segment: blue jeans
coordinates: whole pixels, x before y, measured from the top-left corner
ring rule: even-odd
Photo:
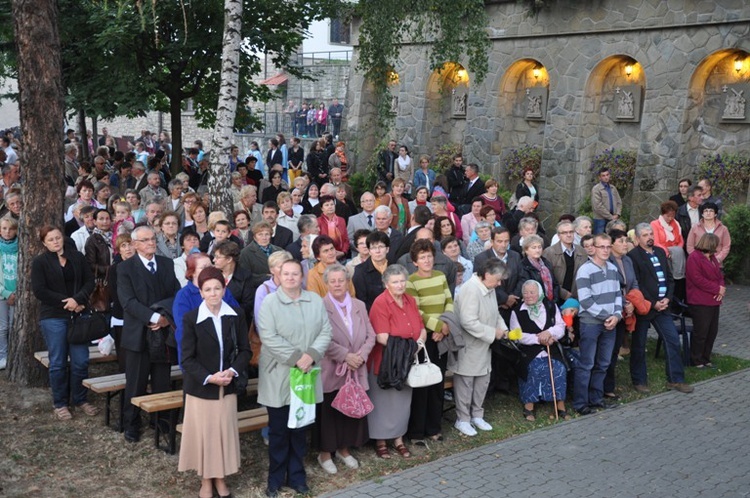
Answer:
[[[593,229],[592,234],[594,235],[602,233],[606,232],[605,231],[606,225],[608,221],[604,219],[593,219]]]
[[[681,356],[679,336],[671,316],[666,311],[659,312],[650,320],[638,316],[635,330],[632,336],[631,345],[630,364],[631,378],[633,385],[647,385],[648,381],[646,363],[646,342],[649,325],[653,325],[658,335],[662,338],[666,358],[665,362],[667,382],[674,383],[684,383],[684,369]]]
[[[88,377],[89,349],[87,344],[77,345],[69,344],[67,338],[67,331],[70,324],[69,319],[51,318],[41,320],[40,325],[49,353],[49,381],[52,392],[54,408],[69,407],[69,402],[72,394],[72,403],[77,406],[86,402],[88,391],[81,382]],[[70,359],[70,374],[68,370],[68,355]]]
[[[616,335],[615,330],[606,330],[603,324],[591,324],[580,322],[579,348],[580,354],[580,363],[575,366],[573,406],[577,411],[588,406],[601,404],[603,399],[603,386],[606,372],[610,363]]]

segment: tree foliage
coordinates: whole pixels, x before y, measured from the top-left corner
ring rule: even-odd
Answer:
[[[387,128],[393,117],[389,87],[391,81],[393,68],[396,67],[401,48],[406,43],[425,43],[431,69],[440,70],[446,62],[459,62],[468,59],[468,69],[474,73],[475,81],[481,82],[487,74],[490,42],[487,32],[488,21],[484,0],[362,0],[353,9],[352,14],[361,19],[359,39],[359,55],[358,68],[373,86],[377,102],[377,125],[382,129]]]

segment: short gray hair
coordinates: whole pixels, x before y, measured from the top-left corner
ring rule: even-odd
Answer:
[[[317,218],[313,215],[307,214],[303,214],[305,215],[301,215],[297,223],[298,232],[302,233],[309,234],[314,226],[317,226]]]
[[[519,231],[520,231],[525,228],[529,227],[533,227],[535,230],[538,226],[538,221],[535,219],[531,217],[524,217],[519,221],[518,226]]]
[[[155,233],[153,229],[151,227],[145,226],[139,226],[134,229],[131,233],[131,241],[135,241],[139,240],[139,233],[142,232],[147,231],[153,234]]]
[[[338,263],[335,263],[325,268],[323,275],[323,280],[326,285],[328,285],[329,276],[333,273],[341,272],[345,274],[347,281],[350,281],[350,277],[349,273],[344,266]]]
[[[168,189],[171,191],[174,188],[178,188],[182,189],[183,187],[183,183],[181,179],[176,177],[174,178],[176,179],[171,180],[168,185]]]
[[[374,210],[373,214],[376,215],[380,213],[386,212],[391,218],[393,214],[389,206],[381,205]]]
[[[485,262],[475,267],[475,271],[476,275],[482,278],[487,274],[497,276],[501,279],[504,279],[507,273],[507,266],[503,261],[496,258],[487,258]]]
[[[517,200],[517,206],[520,210],[521,207],[533,202],[533,199],[529,196],[522,196],[521,198]]]
[[[76,150],[77,152],[77,148],[76,144],[72,143],[67,143],[69,144],[66,144],[64,149],[65,155],[73,150]]]
[[[575,219],[573,223],[574,227],[574,229],[578,229],[582,221],[587,221],[591,224],[593,225],[593,222],[591,218],[587,216],[580,216]]]
[[[643,223],[638,223],[635,227],[635,233],[636,237],[640,237],[644,230],[649,230],[653,231],[653,229],[649,223],[641,222]]]
[[[524,237],[523,244],[523,248],[524,252],[530,247],[534,244],[539,244],[543,246],[544,244],[543,238],[537,235],[533,234],[526,237]]]
[[[383,285],[386,286],[391,277],[401,275],[407,279],[409,278],[409,274],[405,267],[399,264],[394,264],[386,267],[385,271],[383,273],[382,277]]]

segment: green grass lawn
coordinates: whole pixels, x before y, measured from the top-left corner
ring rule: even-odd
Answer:
[[[310,467],[309,481],[316,491],[321,493],[353,485],[358,482],[373,479],[424,463],[555,424],[553,407],[551,403],[536,405],[536,422],[527,422],[522,415],[522,406],[517,396],[497,392],[489,395],[485,403],[485,418],[495,429],[490,432],[479,431],[478,435],[470,438],[461,436],[452,426],[455,419],[455,411],[447,412],[443,421],[444,443],[430,443],[430,450],[418,447],[407,440],[407,445],[414,456],[409,459],[400,458],[393,450],[393,458],[389,460],[376,459],[373,447],[367,446],[354,452],[361,465],[357,472],[345,471],[341,464],[339,473],[334,476],[327,475],[316,465]],[[647,364],[651,394],[639,394],[631,388],[628,358],[618,362],[616,392],[620,397],[619,403],[625,404],[667,391],[663,348],[659,358],[655,360],[656,340],[649,340],[647,347]],[[714,369],[699,369],[688,367],[686,371],[686,381],[691,384],[750,367],[750,361],[728,356],[713,355]],[[568,402],[568,413],[576,418],[572,406]]]

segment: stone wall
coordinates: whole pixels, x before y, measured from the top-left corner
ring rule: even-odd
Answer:
[[[750,72],[750,4],[742,0],[568,0],[540,13],[538,17],[527,17],[525,6],[512,2],[488,3],[491,39],[490,72],[480,85],[469,72],[466,120],[455,120],[445,105],[455,84],[429,69],[422,45],[405,45],[396,69],[400,78],[393,90],[399,101],[393,137],[411,148],[414,154],[433,153],[439,145],[450,142],[463,142],[466,161],[479,163],[483,171],[503,180],[500,162],[509,149],[528,143],[543,147],[541,211],[554,220],[562,212],[575,212],[590,190],[593,179],[588,166],[595,155],[612,146],[638,151],[638,163],[631,206],[633,222],[652,218],[660,202],[675,192],[679,177],[695,175],[696,165],[705,154],[747,150],[750,146],[750,124],[721,122],[726,85],[749,82]],[[359,158],[368,157],[377,139],[363,137],[374,111],[371,92],[360,74],[353,74],[349,86],[351,108],[348,121],[348,135],[358,137],[356,148]],[[642,89],[642,101],[635,111],[641,116],[633,122],[616,117],[620,95],[616,89],[633,86]],[[526,89],[546,87],[547,97],[545,120],[527,120],[525,105]],[[734,71],[734,60],[745,60],[740,72]]]

